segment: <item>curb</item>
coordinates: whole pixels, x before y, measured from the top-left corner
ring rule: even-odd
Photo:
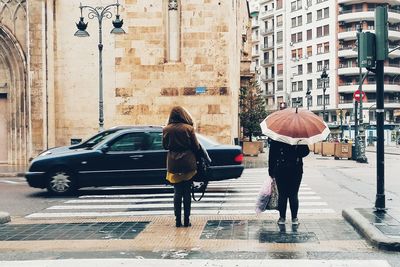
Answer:
[[[7,213],[5,212],[1,212],[0,210],[0,224],[2,224],[7,223],[11,221],[10,215]]]
[[[380,231],[374,226],[358,212],[354,209],[347,209],[342,211],[342,215],[345,219],[348,222],[371,244],[379,249],[393,251],[400,251],[400,238],[389,238]]]

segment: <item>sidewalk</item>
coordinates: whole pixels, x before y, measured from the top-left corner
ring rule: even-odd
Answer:
[[[28,167],[29,166],[21,165],[14,165],[0,164],[0,178],[3,177],[23,177]]]

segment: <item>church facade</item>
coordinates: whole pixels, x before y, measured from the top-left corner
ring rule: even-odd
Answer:
[[[104,115],[104,128],[120,125],[162,125],[166,123],[170,109],[175,105],[182,105],[190,111],[195,119],[197,131],[223,143],[231,144],[238,135],[238,97],[244,41],[243,35],[248,33],[248,12],[246,0],[120,0],[101,0],[81,2],[92,6],[100,13],[106,5],[118,3],[120,8],[112,7],[102,20],[102,71],[103,103],[100,103],[99,56],[99,21],[88,8],[80,10],[80,0],[63,1],[53,0],[0,0],[0,163],[23,164],[43,150],[54,146],[67,145],[74,139],[84,139],[99,131],[99,108],[103,105]],[[81,16],[87,25],[88,37],[82,38],[74,36],[77,30],[76,25]],[[111,33],[117,12],[124,23],[123,28],[126,34],[116,35]]]

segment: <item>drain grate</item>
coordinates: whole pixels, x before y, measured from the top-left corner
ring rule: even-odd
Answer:
[[[42,240],[96,240],[119,239],[134,239],[139,233],[145,229],[149,222],[99,222],[97,223],[77,223],[55,224],[12,224],[0,225],[0,241],[19,241]]]

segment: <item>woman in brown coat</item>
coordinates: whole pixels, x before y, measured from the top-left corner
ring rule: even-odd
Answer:
[[[172,109],[169,117],[168,124],[163,130],[163,145],[166,150],[169,150],[167,156],[167,180],[174,185],[174,211],[176,218],[176,227],[182,226],[181,217],[182,198],[183,198],[184,210],[184,227],[187,227],[191,225],[189,220],[191,205],[191,180],[196,173],[197,167],[196,160],[196,156],[199,152],[200,148],[198,141],[196,137],[193,125],[193,120],[188,112],[184,108],[177,106]]]

